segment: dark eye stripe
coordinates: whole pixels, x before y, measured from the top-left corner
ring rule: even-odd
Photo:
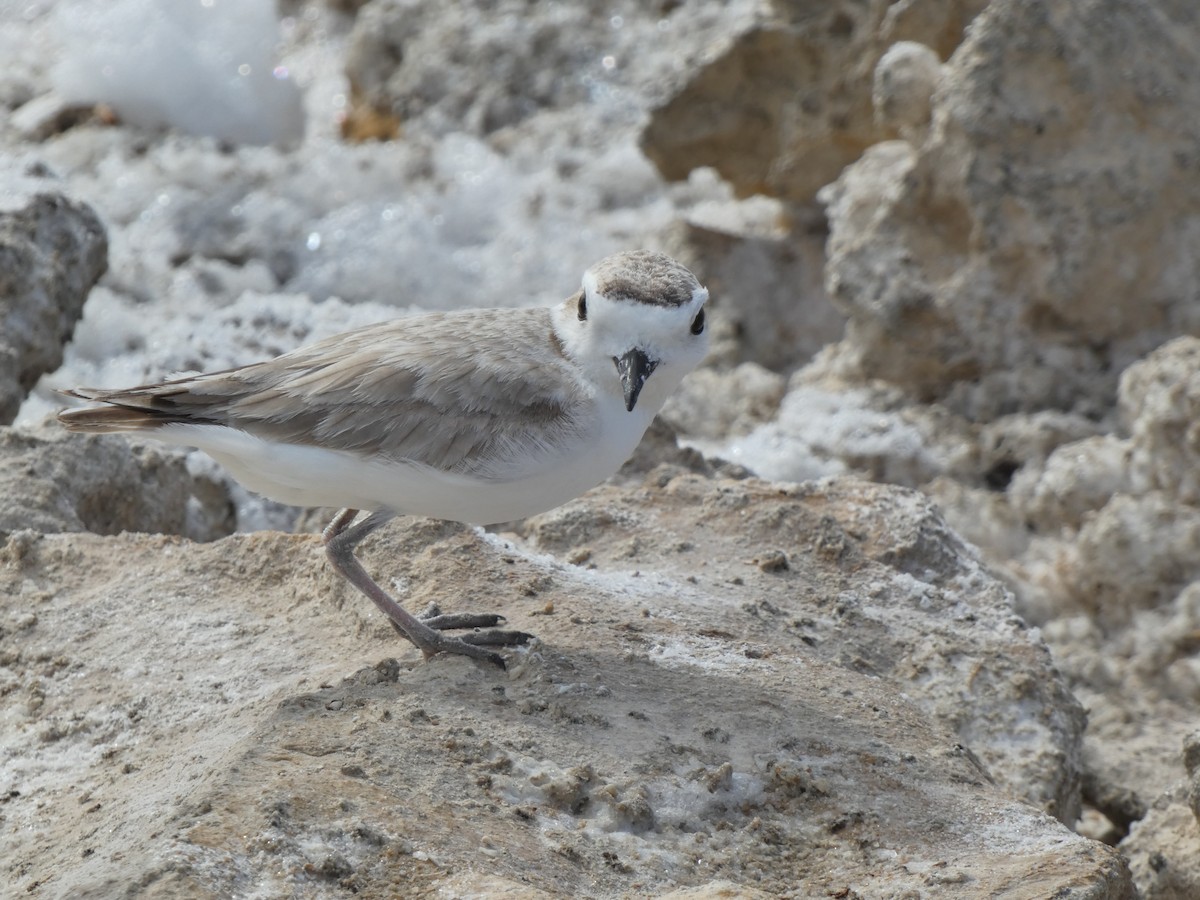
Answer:
[[[705,325],[705,315],[704,310],[702,307],[694,319],[691,325],[691,333],[694,335],[699,335],[703,332]]]
[[[577,314],[578,320],[583,321],[587,320],[587,315],[586,296],[581,292],[577,306]]]

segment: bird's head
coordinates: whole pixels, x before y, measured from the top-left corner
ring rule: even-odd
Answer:
[[[709,349],[704,307],[709,293],[688,269],[664,254],[642,250],[619,253],[601,260],[584,273],[581,289],[555,310],[555,327],[568,355],[592,372],[598,383],[621,395],[627,412],[638,410],[652,417],[686,374],[701,362]]]

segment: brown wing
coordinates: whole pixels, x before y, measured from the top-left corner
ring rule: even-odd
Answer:
[[[475,311],[413,316],[341,334],[265,362],[225,371],[122,390],[78,389],[67,394],[110,404],[106,407],[65,411],[59,415],[63,424],[74,431],[144,431],[172,423],[225,425],[264,438],[406,459],[448,471],[477,472],[525,447],[557,443],[577,434],[582,422],[572,411],[587,403],[584,388],[553,335],[549,309]]]

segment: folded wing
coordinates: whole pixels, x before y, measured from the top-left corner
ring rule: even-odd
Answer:
[[[261,364],[120,390],[81,388],[64,393],[106,405],[60,412],[59,419],[70,430],[94,433],[125,431],[153,432],[167,425],[208,425],[239,429],[264,439],[415,462],[438,469],[469,474],[494,474],[514,462],[513,455],[548,450],[580,433],[589,399],[574,367],[565,359],[553,334],[548,309],[474,311],[409,317],[344,333]]]

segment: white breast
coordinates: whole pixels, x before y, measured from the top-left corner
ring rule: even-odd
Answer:
[[[225,466],[237,480],[248,488],[280,502],[300,506],[346,507],[367,510],[387,509],[401,515],[422,515],[483,526],[518,519],[554,508],[582,494],[615,473],[636,447],[653,417],[653,409],[626,411],[619,397],[600,397],[596,399],[595,427],[552,455],[532,449],[527,460],[512,459],[500,478],[473,477],[443,472],[426,466],[368,458],[352,452],[264,440],[242,431],[218,425],[168,425],[150,433],[158,440],[201,449]]]

